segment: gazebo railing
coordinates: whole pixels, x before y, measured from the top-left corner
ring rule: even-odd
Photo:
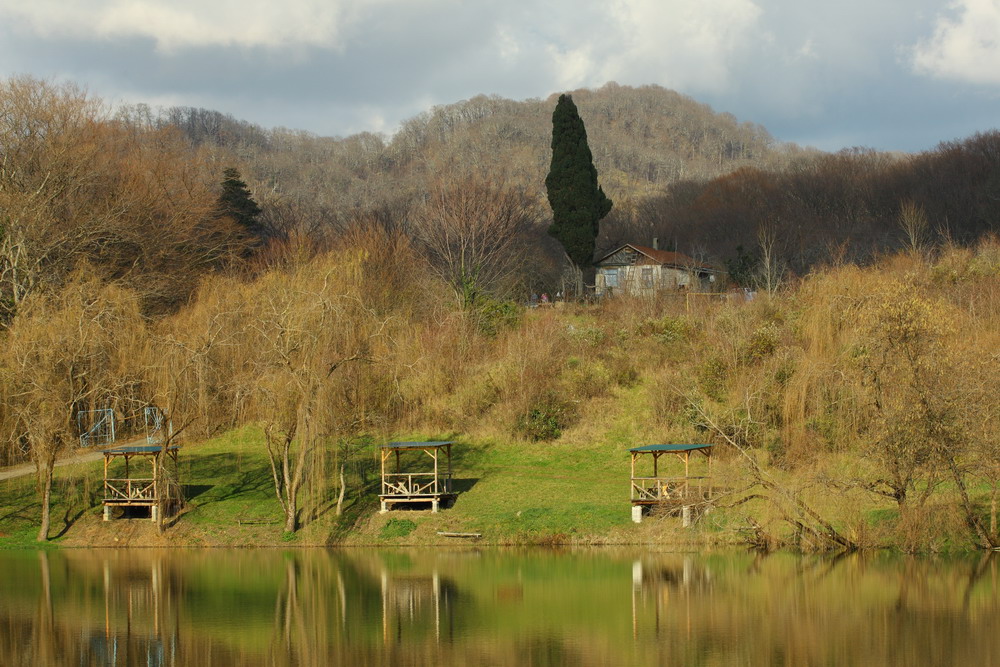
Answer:
[[[383,476],[380,495],[389,497],[396,496],[406,497],[419,496],[431,496],[451,493],[452,481],[451,473],[430,473],[385,473]]]
[[[128,479],[105,479],[105,502],[157,501],[155,479],[144,479],[130,478]]]
[[[632,490],[631,499],[635,502],[658,502],[679,499],[702,499],[707,498],[711,490],[711,482],[709,477],[700,476],[698,477],[635,477],[631,479]]]

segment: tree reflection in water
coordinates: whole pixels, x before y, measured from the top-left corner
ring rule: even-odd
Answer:
[[[852,554],[831,558],[785,554],[659,554],[644,550],[484,550],[238,550],[141,550],[0,552],[0,664],[7,665],[372,665],[531,664],[538,665],[781,664],[984,664],[1000,654],[997,560],[990,556],[915,558],[884,554]]]

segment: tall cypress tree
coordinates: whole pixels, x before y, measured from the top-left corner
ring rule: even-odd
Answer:
[[[571,96],[562,94],[553,113],[552,156],[550,171],[546,179],[547,196],[553,213],[553,222],[547,232],[560,242],[577,268],[582,269],[592,263],[600,220],[608,214],[613,204],[600,187],[588,143],[585,127]],[[577,281],[582,287],[582,275]]]
[[[263,235],[263,229],[257,217],[263,212],[251,196],[248,186],[242,179],[238,170],[230,167],[224,170],[223,175],[222,189],[217,208],[220,215],[232,218],[253,237],[260,239]]]

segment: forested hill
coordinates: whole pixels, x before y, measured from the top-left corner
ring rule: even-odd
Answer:
[[[214,111],[191,108],[172,108],[160,113],[155,122],[179,127],[193,142],[231,150],[262,196],[299,205],[326,208],[323,218],[340,217],[353,210],[397,206],[406,198],[427,192],[432,182],[478,172],[524,187],[529,193],[544,201],[544,179],[550,161],[551,115],[556,99],[517,101],[482,95],[461,102],[439,106],[407,120],[391,138],[367,132],[346,137],[321,137],[305,132],[280,128],[267,130]],[[657,86],[629,87],[610,83],[597,90],[579,90],[571,92],[585,122],[602,185],[615,196],[619,214],[639,198],[661,193],[666,185],[682,179],[709,179],[743,167],[780,168],[801,151],[794,146],[778,144],[763,127],[740,121],[681,94]]]
[[[832,154],[776,142],[764,128],[716,111],[690,98],[657,86],[629,87],[610,83],[599,89],[571,91],[585,124],[602,186],[616,204],[602,224],[599,252],[626,241],[649,242],[655,235],[677,250],[722,264],[741,261],[749,281],[767,253],[780,271],[799,273],[829,261],[869,261],[879,254],[906,246],[953,242],[968,243],[996,231],[1000,213],[1000,136],[992,130],[915,156],[853,148]],[[210,146],[214,159],[239,165],[275,230],[305,229],[313,239],[334,236],[361,213],[395,225],[407,221],[416,203],[472,174],[519,189],[540,204],[538,220],[524,234],[536,253],[534,265],[554,270],[559,253],[546,236],[545,174],[550,160],[551,116],[556,99],[515,101],[493,96],[479,96],[453,104],[439,106],[406,121],[392,138],[367,132],[338,139],[283,128],[267,130],[216,112],[189,108],[167,109],[150,122],[180,128],[195,144]]]
[[[478,169],[500,170],[534,185],[541,183],[548,168],[551,118],[556,96],[543,100],[514,101],[499,97],[482,95],[456,103],[437,106],[404,122],[391,138],[368,133],[332,138],[281,128],[268,130],[214,111],[183,107],[167,108],[157,120],[181,129],[192,141],[230,148],[256,164],[253,174],[263,181],[288,188],[289,164],[326,166],[332,183],[355,194],[347,201],[362,202],[360,183],[381,175],[404,179],[426,176],[428,165],[453,167],[457,173]],[[794,147],[778,145],[764,128],[714,110],[684,95],[657,86],[629,87],[610,83],[597,90],[579,90],[571,92],[587,127],[596,164],[606,187],[629,194],[651,193],[678,179],[714,177],[747,166],[770,168],[785,164]]]

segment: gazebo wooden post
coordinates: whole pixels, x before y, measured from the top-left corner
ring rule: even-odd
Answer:
[[[154,503],[150,508],[150,517],[153,522],[157,522],[157,516],[163,500],[161,494],[159,475],[159,470],[160,466],[158,465],[159,453],[155,453],[152,457],[153,489],[154,499]]]
[[[110,456],[106,451],[104,454],[104,496],[107,497],[108,491],[108,473]],[[110,521],[111,515],[111,509],[109,505],[105,503],[103,507],[103,521]]]
[[[439,506],[438,493],[439,495],[438,484],[438,478],[439,474],[438,463],[438,451],[435,447],[433,451],[432,457],[434,461],[434,498],[432,501],[432,513],[438,512]]]
[[[438,483],[439,476],[438,455],[437,450],[433,450],[432,456],[434,463],[434,474],[433,478],[434,482],[434,492],[436,495],[439,491],[439,481]]]
[[[708,471],[708,496],[711,497],[712,495],[712,486],[713,482],[712,477],[712,457],[711,450],[706,451],[706,455],[708,459],[707,465]]]
[[[381,491],[384,495],[387,491],[386,478],[386,459],[389,454],[387,451],[381,451],[380,455],[381,487]],[[385,513],[387,510],[387,503],[383,497],[380,504],[380,513]]]
[[[685,452],[684,456],[685,470],[685,478],[683,488],[683,497],[686,498],[689,496],[690,492],[689,483],[690,485],[689,472],[689,464],[690,452]]]
[[[630,494],[630,498],[635,498],[635,471],[636,453],[631,452],[631,475]]]

